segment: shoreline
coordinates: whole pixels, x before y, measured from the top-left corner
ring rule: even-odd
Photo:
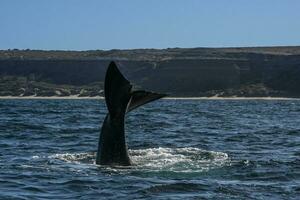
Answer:
[[[220,97],[215,96],[211,97],[166,97],[162,99],[169,100],[300,100],[300,98],[286,97],[234,97],[236,96],[228,97]],[[74,100],[79,99],[77,100],[86,99],[99,99],[103,100],[105,98],[101,96],[89,97],[80,97],[75,95],[73,96],[50,96],[46,97],[36,96],[0,96],[0,100],[5,99],[21,99],[28,100],[33,99],[31,100],[38,99],[45,99],[52,100],[50,99],[56,100],[54,99],[60,100],[58,99]]]

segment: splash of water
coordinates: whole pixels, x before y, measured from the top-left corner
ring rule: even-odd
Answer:
[[[229,158],[227,154],[220,152],[208,151],[197,148],[164,148],[160,147],[158,148],[149,148],[145,149],[129,150],[130,155],[132,160],[134,164],[132,167],[128,168],[117,167],[118,170],[127,169],[133,170],[154,171],[184,172],[200,172],[207,171],[211,169],[221,167],[225,165],[229,162]],[[57,159],[65,162],[77,164],[90,164],[95,165],[95,153],[77,153],[73,154],[69,153],[63,154],[55,154],[48,157],[50,159]],[[115,167],[110,169],[116,170]]]

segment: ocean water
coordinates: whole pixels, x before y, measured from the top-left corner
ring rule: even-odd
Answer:
[[[160,100],[141,107],[129,114],[126,119],[126,135],[131,157],[135,165],[130,167],[107,167],[95,165],[95,157],[101,125],[107,111],[103,100],[0,100],[0,199],[300,199],[300,101],[296,100]]]

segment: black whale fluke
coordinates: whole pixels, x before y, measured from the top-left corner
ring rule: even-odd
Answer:
[[[124,122],[125,114],[130,111],[140,106],[163,97],[167,95],[157,93],[139,90],[140,91],[132,91],[132,86],[130,83],[121,73],[114,62],[111,62],[108,67],[105,78],[104,92],[108,113],[105,118],[102,126],[97,153],[96,164],[107,165],[120,165],[127,166],[132,164],[128,152],[128,150],[125,139]]]

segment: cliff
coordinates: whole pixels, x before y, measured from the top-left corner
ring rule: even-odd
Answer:
[[[121,50],[101,51],[49,51],[27,50],[0,50],[0,96],[67,96],[71,95],[90,96],[103,95],[103,83],[106,67],[111,60],[115,60],[126,77],[134,83],[135,87],[167,93],[171,96],[235,96],[258,97],[270,96],[277,97],[300,97],[300,47],[255,47],[251,48],[203,48],[183,49],[179,48],[158,50],[154,49]]]

